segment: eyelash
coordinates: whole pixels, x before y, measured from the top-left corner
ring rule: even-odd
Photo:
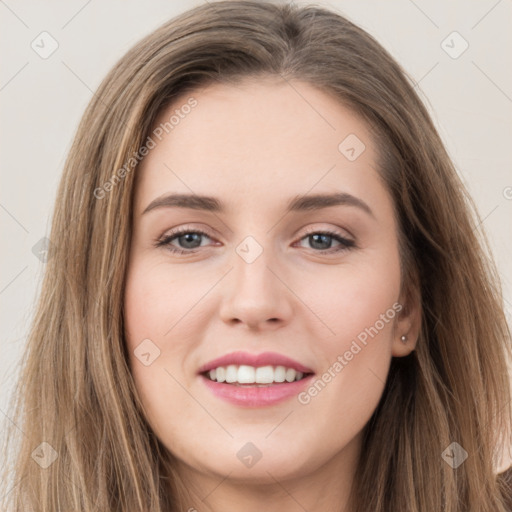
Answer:
[[[184,234],[197,234],[212,238],[206,231],[191,229],[184,227],[186,228],[180,228],[166,235],[160,239],[156,240],[155,245],[158,248],[163,247],[175,254],[193,254],[200,248],[190,249],[182,249],[169,245],[173,240]],[[313,230],[306,233],[300,240],[316,234],[329,236],[333,238],[342,245],[337,248],[332,248],[320,250],[313,250],[314,252],[322,254],[333,253],[337,253],[355,248],[356,246],[355,242],[346,238],[345,238],[335,231],[325,230]]]

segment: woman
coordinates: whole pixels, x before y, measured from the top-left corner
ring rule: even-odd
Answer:
[[[339,15],[319,8],[232,1],[200,6],[165,24],[126,54],[105,79],[85,113],[65,167],[51,231],[53,244],[18,392],[19,417],[15,420],[23,429],[14,470],[15,490],[9,494],[14,510],[292,510],[497,512],[511,509],[507,475],[496,476],[500,453],[510,442],[510,390],[506,359],[510,354],[510,334],[504,317],[496,271],[474,229],[477,216],[427,113],[402,69],[372,37]]]

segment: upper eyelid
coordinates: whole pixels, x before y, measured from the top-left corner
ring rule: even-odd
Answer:
[[[184,225],[179,227],[173,228],[167,230],[162,233],[161,237],[164,237],[168,235],[173,235],[177,234],[181,232],[199,232],[205,234],[209,236],[215,237],[214,231],[207,228]],[[346,228],[336,227],[308,227],[305,232],[303,236],[308,234],[327,231],[338,231],[340,230],[347,233],[350,237],[354,236]],[[296,229],[295,234],[297,234],[301,231]]]
[[[338,228],[308,228],[301,238],[302,238],[311,234],[326,232],[332,232],[338,236],[348,239],[350,238],[351,240],[355,238],[347,229],[336,227]],[[342,233],[340,231],[344,232],[348,234],[348,236],[346,236]]]

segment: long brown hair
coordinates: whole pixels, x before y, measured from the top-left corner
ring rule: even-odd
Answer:
[[[131,227],[131,206],[140,147],[144,146],[158,114],[178,96],[210,83],[268,76],[305,81],[335,96],[367,122],[378,144],[380,172],[393,199],[399,224],[403,287],[421,300],[422,326],[416,350],[406,358],[393,358],[383,397],[367,426],[352,499],[354,512],[506,511],[507,481],[495,475],[501,446],[509,446],[511,421],[509,373],[510,333],[504,315],[498,276],[475,209],[412,82],[392,57],[367,33],[343,17],[322,8],[250,1],[221,1],[197,7],[166,23],[130,50],[105,78],[86,110],[66,162],[53,218],[49,259],[15,397],[8,446],[16,457],[5,479],[6,509],[44,511],[175,511],[185,493],[173,468],[173,460],[147,425],[127,363],[122,306]],[[442,455],[455,441],[469,454],[456,469]]]

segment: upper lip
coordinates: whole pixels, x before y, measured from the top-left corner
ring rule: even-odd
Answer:
[[[198,373],[203,373],[221,366],[224,367],[230,365],[246,365],[255,367],[268,366],[283,366],[288,368],[292,368],[303,373],[314,373],[313,370],[286,356],[272,352],[265,352],[258,354],[253,354],[241,351],[236,351],[217,358],[205,364],[200,368]]]

